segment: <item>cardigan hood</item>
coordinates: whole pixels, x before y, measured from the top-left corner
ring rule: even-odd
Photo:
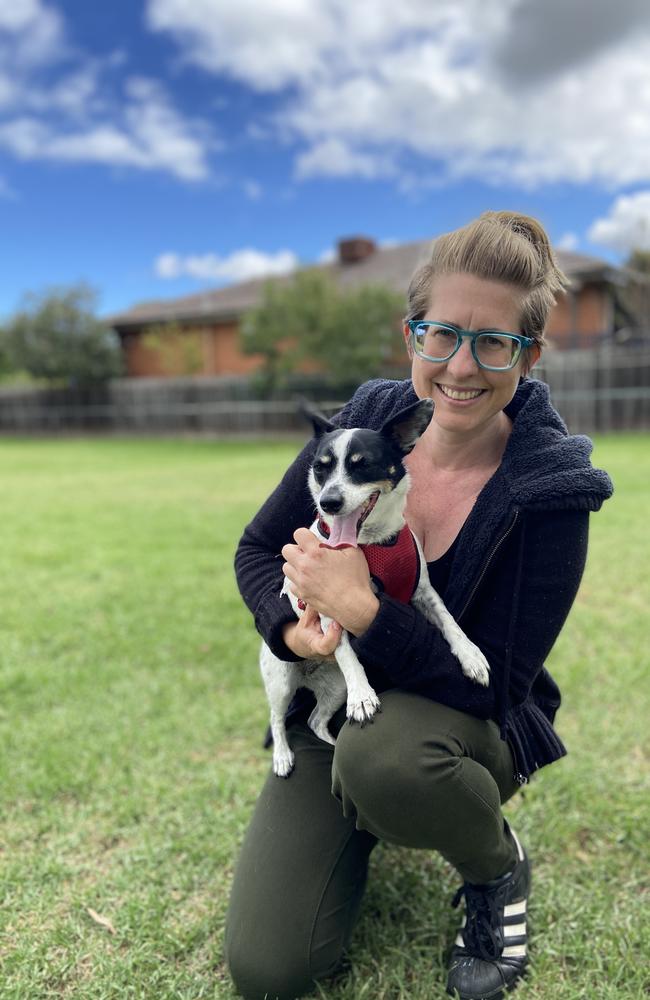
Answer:
[[[538,380],[523,377],[505,412],[514,423],[501,464],[481,492],[468,518],[453,560],[450,582],[445,598],[449,610],[457,619],[467,607],[467,598],[485,563],[485,557],[521,515],[528,511],[547,511],[567,509],[598,510],[614,489],[607,473],[590,465],[592,442],[585,435],[570,435],[564,422],[551,403],[548,385]],[[417,400],[411,380],[395,381],[377,379],[363,384],[338,418],[347,427],[362,426],[379,427],[390,417]]]
[[[596,511],[613,492],[611,480],[605,471],[592,467],[590,460],[593,444],[585,435],[570,435],[564,422],[551,404],[548,386],[537,380],[523,379],[505,412],[513,421],[513,430],[503,457],[502,470],[508,481],[512,500],[517,506],[532,509],[560,509],[575,508]]]
[[[587,436],[569,434],[566,425],[551,403],[548,385],[536,379],[522,378],[514,396],[504,410],[514,425],[498,473],[501,487],[506,487],[513,504],[520,507],[551,509],[575,508],[597,510],[614,491],[608,474],[592,466],[590,460],[593,444]],[[376,428],[401,409],[418,401],[411,380],[395,381],[376,379],[363,384],[340,416],[340,420],[346,427],[365,426]]]

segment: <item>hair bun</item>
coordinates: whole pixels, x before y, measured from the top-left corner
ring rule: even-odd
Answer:
[[[492,221],[501,227],[510,231],[513,235],[521,237],[534,247],[541,267],[540,281],[548,282],[551,290],[555,293],[566,287],[568,281],[560,269],[557,260],[546,231],[538,220],[529,216],[505,210],[483,212],[480,218]]]

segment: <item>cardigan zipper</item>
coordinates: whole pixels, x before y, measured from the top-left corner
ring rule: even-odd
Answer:
[[[490,552],[464,606],[458,616],[458,621],[467,609],[485,575],[490,564],[497,551],[509,536],[514,528],[519,517],[520,509],[515,509],[512,519],[507,528],[497,541]],[[520,771],[515,748],[511,740],[507,740],[508,744],[510,748],[513,759],[514,767],[514,779],[520,787],[528,783],[528,778]]]
[[[515,509],[513,517],[507,528],[497,541],[490,552],[472,589],[464,606],[458,615],[456,620],[459,621],[465,613],[486,573],[493,558],[498,550],[508,537],[512,531],[519,517],[519,509]]]

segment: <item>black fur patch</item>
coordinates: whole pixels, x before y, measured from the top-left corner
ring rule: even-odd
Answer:
[[[393,489],[405,474],[402,452],[392,441],[378,431],[360,428],[355,430],[349,440],[343,460],[345,478],[357,485],[368,483],[391,482]],[[312,466],[315,478],[319,486],[323,486],[337,468],[338,459],[334,449],[334,442],[344,431],[338,430],[322,437],[316,450]]]
[[[337,466],[338,461],[333,449],[333,442],[344,432],[341,430],[337,430],[326,434],[321,437],[313,459],[312,466],[313,472],[317,483],[321,486],[325,483]]]
[[[390,481],[394,488],[405,474],[401,452],[385,436],[376,431],[365,429],[357,429],[351,437],[345,456],[345,468],[347,477],[356,484]]]

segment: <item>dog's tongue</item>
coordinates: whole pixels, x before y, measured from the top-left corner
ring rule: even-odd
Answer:
[[[329,537],[325,543],[326,547],[334,548],[357,547],[357,525],[361,512],[361,507],[346,516],[332,516],[330,519],[330,533]]]

